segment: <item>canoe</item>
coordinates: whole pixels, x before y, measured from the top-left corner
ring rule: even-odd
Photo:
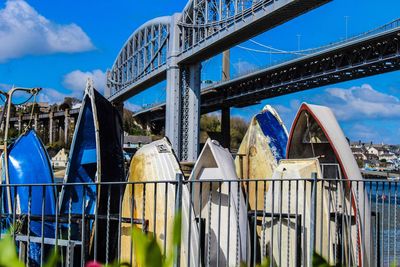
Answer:
[[[8,150],[8,162],[9,178],[10,184],[54,184],[54,178],[49,157],[43,144],[34,130],[30,130],[20,136],[16,141],[9,145]],[[2,214],[7,213],[11,215],[14,211],[18,215],[30,213],[31,216],[42,216],[42,200],[44,200],[44,211],[43,215],[54,215],[56,211],[55,187],[51,186],[32,186],[30,190],[27,186],[23,186],[17,188],[13,187],[8,190],[3,191]],[[41,220],[35,220],[31,219],[29,226],[30,236],[54,238],[55,234],[54,224],[45,222],[42,236],[42,224]],[[40,265],[41,259],[41,243],[30,243],[28,258],[31,264]],[[4,152],[2,155],[2,184],[6,184],[4,162]],[[8,226],[11,226],[12,222],[10,218]],[[23,230],[22,234],[27,234],[27,230]],[[6,197],[10,193],[10,198]],[[7,200],[11,198],[11,203]],[[1,229],[2,233],[6,229]],[[48,250],[44,248],[45,253]],[[29,209],[29,201],[31,202]],[[23,224],[27,224],[26,220]]]
[[[204,238],[202,252],[203,250],[203,263],[212,266],[217,266],[218,262],[221,266],[236,266],[247,260],[250,252],[247,247],[249,232],[247,214],[245,203],[245,199],[239,185],[239,180],[236,174],[234,162],[229,150],[224,148],[216,141],[208,139],[204,146],[194,167],[191,175],[189,179],[194,185],[194,192],[193,205],[196,217],[199,218],[200,237]],[[201,184],[197,181],[203,181],[207,181]]]
[[[265,198],[266,202],[265,214],[274,214],[262,217],[262,224],[265,225],[261,240],[262,256],[268,255],[274,266],[309,266],[312,261],[310,250],[312,246],[311,243],[312,222],[315,221],[315,245],[314,250],[326,259],[332,264],[334,240],[326,237],[334,236],[335,230],[334,225],[329,225],[330,215],[329,210],[329,205],[335,205],[334,200],[329,201],[329,193],[327,189],[330,185],[320,183],[316,188],[316,202],[314,215],[311,213],[313,205],[312,188],[312,182],[304,179],[314,178],[321,179],[322,175],[319,162],[317,158],[299,159],[281,160],[274,172],[273,177],[274,181],[270,186]],[[272,215],[275,219],[271,219]]]
[[[235,159],[236,172],[239,178],[247,180],[260,179],[270,179],[280,160],[286,158],[286,147],[288,138],[288,134],[285,125],[275,109],[269,105],[266,105],[261,112],[253,117],[251,121],[248,129],[242,141]],[[264,192],[268,190],[270,183],[263,181],[257,182],[249,182],[244,184],[244,189],[247,194],[249,206],[251,210],[264,210]],[[261,235],[261,226],[257,226],[257,231],[259,242]]]
[[[120,200],[124,189],[121,185],[103,185],[99,186],[93,185],[67,185],[72,183],[125,182],[124,167],[124,161],[122,149],[122,122],[119,112],[99,93],[89,83],[85,91],[74,133],[60,199],[60,212],[66,216],[70,213],[80,215],[84,213],[88,215],[95,215],[97,209],[97,215],[104,216],[111,215],[115,217],[119,215]],[[117,253],[118,231],[118,219],[110,220],[108,224],[105,219],[99,219],[97,227],[93,220],[89,220],[89,229],[85,229],[85,234],[90,235],[90,258],[96,256],[98,262],[113,261]],[[72,240],[81,240],[80,224],[76,223],[72,225]]]
[[[147,231],[150,235],[154,235],[161,247],[163,252],[168,255],[173,248],[172,246],[173,223],[176,211],[175,205],[176,185],[172,183],[165,183],[169,181],[173,182],[183,176],[177,159],[170,143],[166,137],[141,147],[132,158],[129,170],[128,179],[133,184],[128,184],[125,190],[122,207],[122,217],[140,220],[136,227]],[[182,266],[198,266],[198,253],[199,237],[197,224],[191,207],[189,191],[185,184],[182,188],[182,220],[181,229],[182,233],[180,258]],[[124,262],[132,262],[136,265],[135,261],[131,236],[132,227],[131,223],[123,223],[121,237],[121,260]],[[154,181],[161,182],[155,185]],[[188,264],[188,257],[190,261]]]
[[[287,158],[292,159],[303,158],[318,157],[320,162],[324,178],[343,179],[348,180],[348,183],[340,183],[338,188],[339,194],[342,198],[343,204],[342,211],[336,210],[330,212],[339,212],[350,214],[354,217],[356,222],[347,227],[345,233],[350,232],[349,236],[350,244],[341,244],[348,247],[346,255],[342,255],[347,263],[351,265],[368,266],[372,264],[373,257],[371,243],[371,216],[369,202],[362,183],[358,187],[355,181],[363,179],[357,164],[352,153],[347,140],[334,115],[330,109],[326,107],[303,103],[298,111],[292,127],[287,148]],[[356,193],[358,201],[356,201]]]

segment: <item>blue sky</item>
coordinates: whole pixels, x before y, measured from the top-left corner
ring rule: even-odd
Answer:
[[[132,32],[148,20],[158,16],[170,15],[181,11],[186,4],[185,0],[163,0],[143,1],[125,0],[105,1],[51,0],[0,1],[0,87],[6,88],[11,85],[26,86],[39,86],[45,88],[39,99],[43,101],[60,101],[67,95],[81,97],[86,76],[94,77],[96,87],[103,91],[106,70],[111,67],[121,47]],[[289,128],[299,105],[302,101],[327,105],[333,109],[346,135],[353,140],[399,143],[400,125],[400,72],[370,77],[266,100],[262,104],[240,109],[232,109],[233,114],[248,119],[268,103],[276,107]],[[379,2],[371,0],[335,0],[330,3],[263,34],[254,38],[257,42],[285,50],[296,50],[300,44],[301,49],[315,47],[343,39],[346,34],[345,17],[348,17],[347,36],[360,33],[384,24],[399,17],[400,2],[393,0],[387,0]],[[235,46],[231,51],[231,72],[232,76],[281,60],[283,57],[247,51]],[[165,83],[160,83],[146,92],[131,99],[126,103],[127,107],[135,109],[144,104],[161,101],[165,98]],[[202,79],[219,80],[221,76],[221,55],[203,62]],[[266,49],[247,41],[241,46],[264,50]]]

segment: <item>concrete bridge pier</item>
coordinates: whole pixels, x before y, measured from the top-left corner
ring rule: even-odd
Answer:
[[[22,115],[18,115],[18,134],[20,135],[22,131]]]
[[[54,115],[52,111],[49,114],[49,144],[52,145],[53,143],[53,117]]]
[[[67,109],[65,110],[64,119],[64,143],[67,144],[68,144],[68,136],[70,121],[70,117],[69,110]]]

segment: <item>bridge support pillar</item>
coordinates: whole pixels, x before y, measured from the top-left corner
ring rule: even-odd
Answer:
[[[230,108],[228,107],[223,107],[221,111],[221,129],[223,142],[223,146],[226,148],[230,149],[230,143],[231,139],[230,132],[231,127],[230,122]]]
[[[176,68],[170,68],[167,72],[167,86],[166,109],[166,135],[170,140],[177,155],[181,161],[192,162],[196,161],[198,155],[199,139],[200,102],[200,86],[201,64],[194,64],[192,65],[187,65]]]
[[[53,143],[53,112],[50,112],[49,117],[49,144],[52,145]]]
[[[196,161],[198,154],[199,132],[200,108],[200,83],[201,65],[198,63],[195,64],[178,66],[177,61],[177,57],[179,54],[179,40],[180,32],[177,21],[179,20],[181,14],[176,14],[172,16],[170,31],[169,48],[169,57],[167,61],[168,68],[167,73],[166,115],[165,132],[171,143],[178,157],[181,161],[192,162]]]
[[[34,116],[34,129],[37,133],[38,131],[38,116],[37,112]]]
[[[19,115],[18,118],[18,130],[19,136],[21,134],[22,130],[22,115]]]
[[[64,121],[64,142],[66,146],[68,143],[69,123],[70,125],[69,111],[67,108],[65,111],[64,118],[65,116]]]
[[[182,81],[181,88],[182,91],[181,100],[181,161],[193,162],[197,160],[199,144],[200,107],[201,103],[200,94],[200,87],[201,65],[199,63],[188,66],[185,66],[182,70],[181,77]]]

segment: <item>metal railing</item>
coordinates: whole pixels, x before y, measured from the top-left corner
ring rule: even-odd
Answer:
[[[131,230],[135,226],[156,239],[164,256],[174,249],[180,253],[175,265],[188,266],[237,266],[241,264],[253,266],[268,258],[272,266],[310,266],[314,251],[333,265],[356,266],[387,266],[396,261],[400,250],[399,222],[400,186],[398,182],[382,180],[362,180],[352,181],[341,179],[298,179],[214,180],[188,181],[179,176],[169,181],[79,184],[13,185],[0,184],[1,228],[2,238],[8,230],[15,241],[20,260],[31,266],[42,265],[57,246],[63,266],[84,266],[88,261],[95,260],[103,263],[117,261],[135,265],[135,245],[131,237]],[[177,210],[181,210],[181,242],[178,248],[172,247],[173,219]],[[12,200],[11,211],[7,211],[5,192],[10,192]],[[49,203],[48,190],[54,191],[53,203]],[[67,198],[59,192],[70,190]],[[76,213],[77,202],[82,208]],[[54,207],[54,212],[48,210],[49,205]],[[91,209],[90,200],[95,204]]]

